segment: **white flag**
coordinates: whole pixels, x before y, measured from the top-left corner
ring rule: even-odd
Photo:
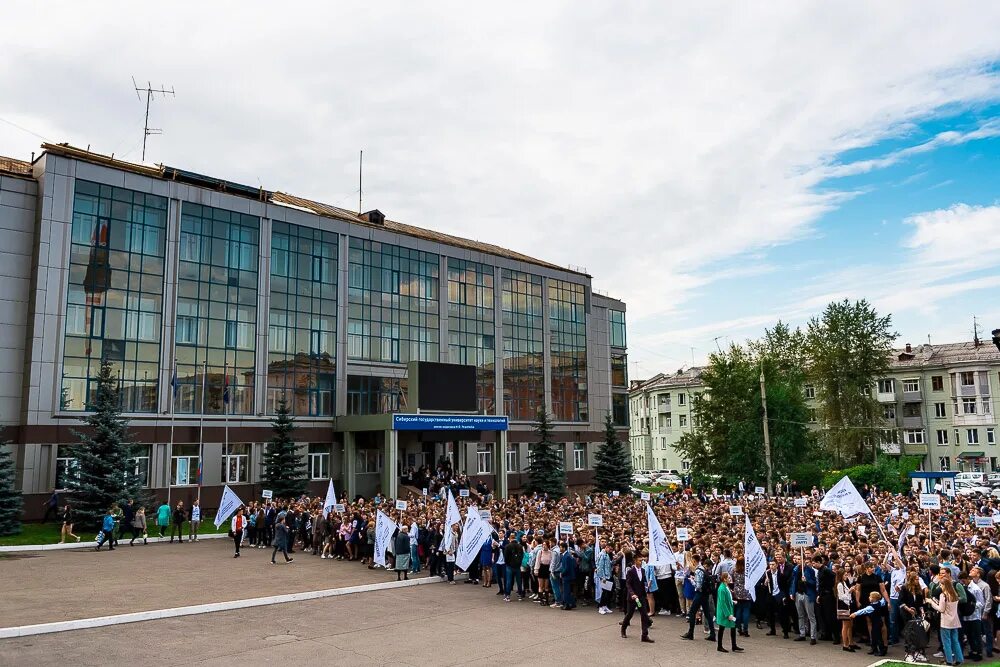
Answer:
[[[470,511],[467,515],[466,520],[456,554],[456,564],[463,570],[467,570],[473,561],[478,555],[484,543],[490,539],[492,530],[491,526],[479,516],[478,511],[474,512]]]
[[[217,528],[231,516],[243,503],[227,484],[224,489],[218,510],[215,519],[215,527]]]
[[[600,576],[595,569],[594,576],[594,584],[595,602],[599,603],[601,599],[603,590],[602,589],[600,580]],[[601,552],[598,529],[595,527],[595,546],[594,546],[595,562],[597,557]]]
[[[394,521],[380,510],[377,510],[375,541],[374,547],[375,551],[374,556],[374,562],[379,565],[386,566],[385,553],[397,527]]]
[[[828,491],[820,503],[820,509],[824,511],[838,511],[844,518],[849,518],[859,514],[871,514],[871,510],[851,481],[848,476],[844,476],[841,480]]]
[[[323,510],[323,515],[325,519],[337,503],[337,499],[333,482],[331,477],[329,483]]]
[[[452,527],[457,523],[461,522],[461,516],[452,492],[449,487],[447,498],[447,508],[444,529],[444,537],[442,550],[447,552],[451,546],[452,534]]]
[[[744,574],[744,586],[754,602],[755,600],[755,585],[765,573],[767,566],[766,556],[756,537],[748,515],[745,515],[745,536],[744,557],[745,561]]]
[[[676,562],[675,557],[668,543],[666,535],[650,505],[647,502],[647,525],[649,540],[649,558],[647,562],[649,565],[658,566],[669,565]]]

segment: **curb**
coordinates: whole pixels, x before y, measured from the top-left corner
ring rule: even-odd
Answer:
[[[18,545],[0,546],[0,553],[34,552],[37,551],[51,551],[86,548],[93,548],[96,544],[94,540],[82,540],[78,542],[62,544],[24,545]],[[198,535],[198,541],[205,539],[216,539],[223,538],[230,539],[226,533],[208,533]],[[169,538],[149,537],[147,541],[151,544],[160,543],[169,543]]]
[[[321,590],[188,606],[48,623],[0,628],[0,639],[7,639],[101,627],[177,617],[203,614],[299,601],[326,598],[365,592],[385,590],[415,586],[442,583],[440,577],[425,577],[420,579],[387,582],[332,589]]]
[[[877,667],[894,662],[903,662],[901,661],[889,658],[885,658],[872,663],[866,666],[869,667]],[[921,663],[924,664],[933,664],[931,663]]]

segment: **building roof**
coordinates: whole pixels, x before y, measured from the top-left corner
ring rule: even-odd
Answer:
[[[13,158],[0,156],[0,173],[21,176],[32,176],[32,168],[31,163]]]
[[[42,148],[45,152],[135,173],[163,180],[179,180],[274,204],[306,211],[320,216],[370,227],[383,229],[395,233],[454,246],[579,275],[590,277],[587,273],[548,262],[499,246],[385,219],[384,224],[376,224],[366,219],[367,214],[360,214],[331,205],[299,197],[291,194],[255,188],[162,165],[152,166],[125,161],[65,144],[43,143]],[[30,164],[12,160],[28,167],[27,175],[31,173]],[[5,158],[0,158],[0,166]]]
[[[691,367],[685,370],[680,370],[674,374],[659,374],[647,380],[633,382],[629,390],[630,393],[640,393],[655,390],[702,386],[701,375],[705,367]]]
[[[899,369],[931,367],[945,367],[953,365],[962,365],[979,363],[990,364],[1000,363],[1000,351],[989,341],[980,341],[978,347],[973,340],[964,342],[939,344],[923,344],[916,346],[911,346],[908,350],[904,347],[893,352],[892,369]]]

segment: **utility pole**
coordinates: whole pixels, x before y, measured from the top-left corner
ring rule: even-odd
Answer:
[[[770,445],[769,428],[766,397],[765,378],[762,358],[761,363],[760,383],[762,410],[765,459],[767,471],[767,494],[770,495],[774,493],[773,482],[773,476]]]
[[[161,89],[156,89],[152,88],[151,83],[147,81],[147,87],[140,89],[133,76],[133,83],[139,100],[142,101],[141,93],[146,93],[145,108],[145,112],[144,133],[142,149],[142,161],[145,162],[146,147],[147,139],[150,135],[157,134],[163,134],[161,129],[149,127],[149,113],[151,102],[154,98],[155,92],[164,95],[176,96],[173,87],[168,90],[161,84]]]

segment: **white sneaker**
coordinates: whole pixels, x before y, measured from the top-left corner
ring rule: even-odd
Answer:
[[[669,616],[670,614],[667,610],[663,609],[656,613],[658,614],[656,615],[665,616]]]
[[[942,658],[944,657],[944,653],[941,651],[937,651],[939,652],[934,653],[932,657],[938,658]]]

